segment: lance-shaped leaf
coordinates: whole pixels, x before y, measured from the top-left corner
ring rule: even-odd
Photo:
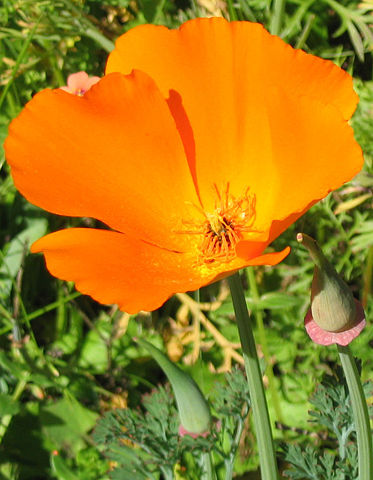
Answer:
[[[137,339],[137,343],[149,352],[149,353],[156,361],[162,369],[170,382],[174,392],[180,419],[181,425],[188,433],[195,434],[202,434],[206,432],[210,429],[211,417],[208,404],[198,386],[192,378],[173,363],[158,349],[148,342],[142,339]]]

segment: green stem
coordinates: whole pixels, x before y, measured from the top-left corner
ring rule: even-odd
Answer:
[[[202,454],[203,472],[203,480],[215,480],[216,478],[213,467],[212,460],[210,452],[205,452]]]
[[[56,311],[56,336],[57,338],[61,338],[65,330],[65,303],[63,303],[63,299],[65,294],[63,290],[63,286],[61,281],[58,281],[57,294],[57,299],[58,305]]]
[[[359,480],[372,480],[373,476],[373,456],[372,435],[371,431],[367,405],[363,389],[354,359],[348,346],[343,346],[337,345],[340,358],[346,379],[350,395],[354,419],[357,438],[359,473]]]
[[[161,21],[161,18],[163,14],[163,10],[165,6],[166,1],[164,0],[160,0],[156,8],[155,14],[151,23],[156,24]]]
[[[168,468],[161,468],[161,470],[163,474],[165,480],[173,480],[174,478],[174,476],[173,471]],[[146,475],[148,475],[148,472],[146,472]]]
[[[260,463],[262,480],[277,480],[279,478],[269,416],[257,353],[249,315],[239,274],[236,273],[228,278],[230,287],[243,353],[245,367],[249,388],[254,424],[256,432]]]
[[[270,27],[270,32],[274,35],[280,35],[284,13],[285,7],[285,0],[274,0],[274,3],[272,17]]]
[[[237,425],[235,434],[231,445],[231,449],[228,457],[224,461],[226,469],[224,480],[232,480],[234,471],[234,464],[237,450],[239,446],[240,441],[244,426],[244,419],[248,415],[249,406],[247,403],[244,410],[242,413],[242,418],[237,419]]]
[[[295,48],[300,49],[302,49],[307,40],[312,29],[312,27],[316,19],[316,15],[312,14],[308,17],[308,18],[300,36],[299,37],[295,46]]]
[[[108,39],[96,29],[94,28],[88,27],[85,31],[81,31],[80,34],[90,38],[96,42],[99,46],[109,53],[113,50],[115,46],[113,42],[112,41]]]
[[[19,68],[21,64],[27,53],[27,50],[32,40],[41,20],[41,15],[28,34],[18,55],[12,70],[10,79],[5,86],[0,96],[0,109],[6,97],[7,93],[11,86],[17,74]]]
[[[371,246],[368,251],[366,266],[364,270],[363,277],[363,285],[362,304],[364,308],[367,306],[368,299],[369,295],[371,292],[372,285],[373,263],[373,246]]]
[[[82,295],[80,292],[75,292],[67,296],[42,308],[35,311],[28,315],[28,320],[31,321],[39,317],[44,314],[57,308],[61,303],[65,303],[70,301]],[[8,319],[11,323],[14,319],[8,311],[0,305],[0,313]],[[0,337],[13,329],[12,324],[7,326],[0,330]]]
[[[1,443],[4,436],[13,417],[13,415],[11,414],[6,414],[8,415],[4,415],[1,419],[0,428],[0,443]],[[12,398],[16,402],[20,397],[22,393],[27,385],[27,381],[26,379],[22,379],[20,380],[19,380],[13,393]],[[27,378],[30,377],[28,373]]]
[[[270,354],[263,319],[263,311],[256,308],[254,312],[258,328],[259,339],[262,349],[266,365],[266,373],[268,377],[268,386],[276,415],[279,422],[284,423],[279,398],[277,392],[273,370],[270,358]],[[250,290],[255,305],[259,304],[260,297],[255,276],[255,272],[253,267],[247,268]]]
[[[235,10],[234,5],[232,0],[227,0],[227,4],[229,17],[230,21],[237,21],[237,15]]]

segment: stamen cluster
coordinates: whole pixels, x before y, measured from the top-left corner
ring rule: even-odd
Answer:
[[[195,222],[187,222],[196,226],[193,230],[184,231],[183,233],[193,234],[197,234],[201,236],[201,241],[199,247],[200,255],[199,262],[208,264],[217,261],[224,262],[228,262],[236,256],[235,247],[238,242],[243,239],[243,233],[252,231],[252,227],[255,220],[255,195],[250,194],[248,187],[243,195],[237,198],[230,193],[230,186],[228,182],[222,195],[215,183],[214,186],[217,197],[214,212],[208,212],[196,207],[205,218],[203,222],[199,224]]]

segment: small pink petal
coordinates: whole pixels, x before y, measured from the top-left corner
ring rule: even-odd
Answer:
[[[68,88],[73,91],[79,88],[83,85],[85,85],[88,80],[89,77],[87,73],[83,71],[79,71],[81,72],[74,73],[69,75],[67,79],[67,84]]]
[[[365,316],[363,308],[360,302],[355,299],[355,302],[357,310],[357,322],[355,326],[347,330],[340,332],[331,332],[321,329],[313,319],[311,309],[311,307],[308,311],[304,321],[306,330],[309,336],[315,343],[326,346],[333,344],[338,344],[342,346],[346,346],[355,338],[359,335],[364,328],[366,324]]]
[[[99,82],[100,78],[101,77],[95,76],[91,76],[93,77],[89,77],[86,83],[86,90],[88,90],[94,85]]]
[[[179,430],[178,432],[181,437],[183,437],[187,435],[193,438],[204,437],[204,438],[208,436],[209,432],[199,433],[193,433],[188,431],[181,425],[179,426]]]
[[[77,95],[83,95],[87,91],[95,84],[100,80],[100,77],[94,76],[90,78],[86,72],[81,71],[73,74],[69,74],[67,81],[67,86],[61,87],[60,88],[65,91],[72,94]]]

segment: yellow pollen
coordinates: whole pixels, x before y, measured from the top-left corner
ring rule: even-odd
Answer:
[[[247,188],[243,195],[237,198],[230,194],[229,189],[229,182],[222,195],[216,185],[214,185],[217,197],[214,210],[213,212],[206,212],[196,205],[192,205],[202,214],[204,218],[201,222],[193,221],[187,221],[183,223],[192,226],[192,230],[186,230],[180,233],[200,235],[201,239],[199,245],[199,263],[211,264],[216,261],[225,262],[229,262],[236,256],[235,247],[239,240],[243,240],[243,233],[254,231],[252,228],[255,220],[255,195],[249,193],[249,188]]]

